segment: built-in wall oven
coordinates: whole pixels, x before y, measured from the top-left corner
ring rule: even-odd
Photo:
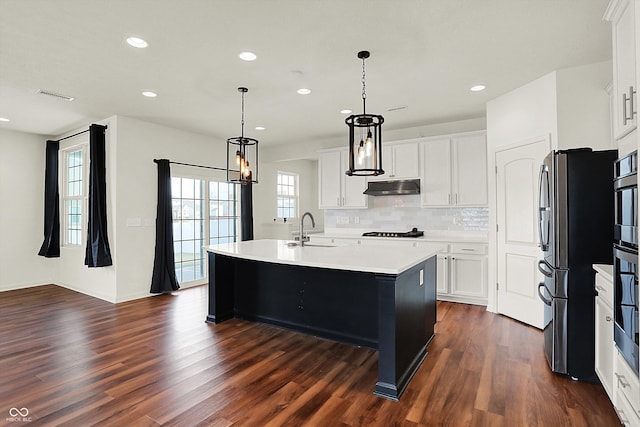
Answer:
[[[616,161],[614,185],[615,195],[615,210],[614,243],[613,249],[614,257],[614,340],[620,353],[637,375],[640,371],[639,358],[639,335],[640,331],[639,316],[638,267],[638,202],[637,179],[637,153],[634,152]]]

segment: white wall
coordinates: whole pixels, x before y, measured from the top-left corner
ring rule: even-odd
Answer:
[[[563,149],[577,147],[591,147],[595,149],[607,149],[611,147],[611,127],[609,95],[605,89],[612,79],[612,61],[602,62],[559,70],[556,72],[558,141],[558,147]]]
[[[112,302],[116,301],[117,295],[116,290],[117,242],[114,230],[116,194],[114,190],[113,181],[115,177],[115,164],[117,124],[117,118],[113,117],[96,123],[107,126],[105,140],[106,172],[107,212],[107,234],[114,265],[105,267],[89,268],[84,263],[86,247],[85,243],[79,246],[65,246],[61,236],[60,258],[56,258],[53,264],[55,283],[64,287]],[[60,142],[60,151],[70,148],[79,144],[85,144],[88,150],[89,133],[87,132]],[[88,129],[90,122],[84,127],[54,138],[59,139]],[[61,158],[59,173],[60,182],[62,183],[64,162]],[[61,224],[64,220],[64,210],[61,198],[60,208]],[[61,184],[60,191],[60,197],[62,198],[63,188]],[[83,233],[83,238],[86,239],[86,229]],[[89,160],[87,156],[87,167]]]
[[[259,239],[273,238],[282,239],[292,239],[291,232],[299,230],[299,218],[290,219],[286,224],[280,220],[273,222],[276,215],[276,179],[278,171],[299,174],[299,215],[308,211],[313,215],[317,228],[323,228],[323,211],[318,208],[318,180],[317,161],[304,159],[279,162],[261,162],[260,167],[259,183],[253,187],[254,201],[254,238]],[[305,223],[305,228],[311,227],[310,221]]]
[[[150,123],[126,117],[118,116],[116,184],[117,197],[115,231],[118,240],[117,273],[117,301],[121,301],[148,296],[152,274],[155,243],[155,224],[157,200],[157,168],[153,158],[165,158],[172,161],[225,168],[226,164],[226,143],[222,140],[216,141],[210,137]],[[178,171],[205,176],[216,174],[206,169],[171,165],[172,173]],[[142,227],[127,227],[127,219],[141,219]]]
[[[55,282],[54,274],[52,270],[55,260],[42,257],[37,255],[43,241],[44,201],[44,175],[46,136],[16,132],[0,129],[0,188],[0,198],[3,207],[0,211],[0,291],[50,283]]]
[[[606,61],[552,72],[487,103],[487,133],[488,171],[495,171],[495,153],[502,147],[513,145],[544,136],[550,139],[551,149],[563,149],[588,146],[598,149],[610,149],[610,125],[609,102],[606,88],[612,77],[611,61]],[[494,173],[488,174],[489,205],[489,230],[496,230],[493,226],[496,222],[496,178]],[[496,283],[496,256],[497,244],[495,231],[489,231],[489,255],[488,284]],[[494,287],[490,286],[487,310],[496,311],[496,292]]]

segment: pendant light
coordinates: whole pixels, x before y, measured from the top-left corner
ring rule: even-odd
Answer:
[[[241,136],[227,139],[227,165],[226,169],[227,175],[227,182],[245,184],[258,182],[258,140],[244,136],[244,94],[249,90],[244,87],[239,87],[238,90],[241,94]]]
[[[385,119],[380,115],[366,114],[366,107],[365,60],[370,57],[370,52],[366,51],[359,51],[357,57],[362,60],[362,89],[363,113],[349,116],[345,121],[349,129],[349,168],[345,173],[350,176],[375,176],[384,174],[382,167],[382,125]]]

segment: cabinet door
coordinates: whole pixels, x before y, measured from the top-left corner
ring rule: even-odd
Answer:
[[[487,273],[486,268],[487,262],[486,257],[472,256],[452,254],[449,265],[450,269],[450,293],[454,295],[481,298],[487,298]]]
[[[448,278],[449,266],[448,267],[449,259],[448,261],[449,256],[446,254],[437,254],[437,265],[436,267],[437,271],[436,290],[438,294],[449,294]]]
[[[341,202],[341,180],[340,171],[342,166],[341,159],[341,151],[332,151],[319,154],[319,162],[318,166],[319,174],[319,208],[335,208],[340,206]]]
[[[637,96],[629,91],[636,91],[635,58],[635,9],[633,0],[623,0],[618,3],[612,23],[614,78],[614,138],[619,139],[636,128],[636,117],[631,111],[637,111]]]
[[[400,179],[419,178],[419,145],[416,143],[407,143],[405,144],[393,145],[393,175],[389,177],[396,179]]]
[[[349,176],[344,173],[348,168],[348,162],[349,158],[348,151],[341,151],[342,157],[342,167],[339,171],[339,178],[342,182],[342,198],[340,204],[340,206],[348,208],[367,208],[367,196],[362,193],[366,190],[366,177],[360,176]]]
[[[604,298],[598,296],[595,300],[595,370],[611,401],[613,401],[613,382],[614,376],[613,372],[615,348],[613,338],[613,313],[611,308],[606,303]]]
[[[450,140],[447,138],[426,141],[422,143],[422,169],[421,192],[421,202],[424,207],[448,206],[451,202],[451,159]]]
[[[482,206],[487,205],[487,158],[486,139],[484,134],[458,137],[453,139],[453,163],[454,167],[453,184],[453,204],[460,206]]]

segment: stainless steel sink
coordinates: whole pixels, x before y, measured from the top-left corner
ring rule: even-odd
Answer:
[[[304,246],[302,247],[335,247],[335,245],[317,244],[305,242]],[[301,243],[293,241],[295,242],[288,242],[286,243],[288,247],[293,247],[300,246],[300,244]]]

